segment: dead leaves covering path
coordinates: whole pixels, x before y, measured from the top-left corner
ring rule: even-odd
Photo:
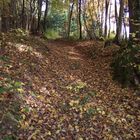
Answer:
[[[35,37],[21,37],[10,34],[4,36],[6,41],[5,45],[1,48],[0,55],[1,56],[0,63],[0,87],[8,88],[9,89],[2,94],[0,94],[0,139],[9,140],[17,139],[24,140],[92,140],[121,140],[140,139],[140,134],[139,127],[140,117],[139,106],[140,98],[133,89],[123,88],[116,82],[112,81],[110,65],[113,55],[117,49],[116,47],[102,49],[102,42],[92,41],[87,41],[73,42],[62,40],[48,41]]]

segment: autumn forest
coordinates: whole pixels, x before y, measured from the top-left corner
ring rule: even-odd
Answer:
[[[140,46],[140,0],[0,0],[0,140],[140,140]]]

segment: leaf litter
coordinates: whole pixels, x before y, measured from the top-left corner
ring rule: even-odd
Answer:
[[[1,129],[0,139],[6,139],[35,140],[74,140],[107,139],[111,140],[122,139],[140,139],[140,128],[139,130],[140,115],[139,106],[140,98],[133,89],[127,88],[123,88],[117,83],[112,80],[111,73],[110,64],[114,54],[118,48],[114,46],[109,48],[102,49],[102,42],[94,41],[76,41],[76,42],[61,40],[56,40],[46,41],[38,37],[28,36],[20,37],[11,33],[3,35],[6,41],[4,46],[1,47],[0,56],[0,131]],[[9,85],[12,90],[7,89]]]

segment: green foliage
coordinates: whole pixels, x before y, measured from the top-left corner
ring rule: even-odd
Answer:
[[[87,84],[83,82],[79,81],[77,83],[70,85],[66,87],[68,90],[73,91],[77,93],[79,93],[82,89],[86,88]]]
[[[0,87],[0,94],[1,94],[7,91],[4,87]]]
[[[115,79],[119,81],[122,85],[127,86],[134,84],[132,85],[138,85],[140,81],[140,67],[139,69],[140,65],[140,46],[138,45],[132,45],[130,42],[127,46],[123,47],[121,47],[113,61],[111,65],[113,70],[113,79]]]
[[[23,112],[28,113],[30,112],[30,110],[29,106],[25,106],[23,109]]]
[[[8,57],[6,56],[0,56],[0,61],[4,61],[5,62],[9,61]]]
[[[61,12],[57,10],[53,11],[51,11],[51,12],[48,16],[48,21],[46,27],[47,25],[47,30],[45,34],[46,37],[50,39],[54,38],[52,39],[54,39],[62,37],[65,38],[67,35],[67,23],[68,25],[67,19],[68,21],[67,16],[67,12],[65,10]],[[72,18],[71,25],[70,39],[78,39],[79,36],[77,30],[77,18]]]
[[[86,105],[84,104],[88,103],[89,99],[90,101],[90,96],[88,95],[84,96],[80,101],[80,105]]]
[[[4,137],[3,140],[16,140],[16,138],[15,137],[11,135],[8,135]]]
[[[22,89],[22,88],[23,83],[21,82],[13,81],[11,80],[10,80],[3,81],[4,85],[3,84],[2,86],[0,82],[0,94],[3,94],[7,92],[19,91],[19,93]]]
[[[115,36],[115,32],[113,30],[110,34],[109,39],[114,40]]]
[[[80,65],[79,61],[77,61],[73,62],[70,66],[71,71],[72,70],[76,70],[80,68],[81,65]]]
[[[27,31],[24,30],[20,28],[18,28],[14,30],[16,34],[16,35],[21,36],[26,36],[27,35]]]
[[[97,112],[96,109],[92,108],[89,108],[86,113],[87,113],[88,117],[91,117],[92,116]]]
[[[80,101],[80,105],[84,105],[88,103],[92,98],[96,96],[96,92],[92,91],[88,91],[90,92],[86,94]]]
[[[91,97],[95,97],[97,95],[96,91],[91,91],[87,94]]]
[[[65,37],[66,33],[65,29],[66,13],[64,12],[60,12],[56,11],[52,13],[49,14],[51,15],[48,15],[48,21],[46,27],[47,25],[47,29],[46,32],[44,36],[49,39],[54,39],[62,37]]]
[[[0,0],[0,8],[1,8],[5,6],[7,6],[7,4],[11,1],[9,0]]]
[[[46,33],[44,33],[44,37],[48,39],[55,39],[60,38],[59,33],[53,29],[48,29]]]
[[[47,27],[50,28],[52,28],[56,30],[60,30],[58,31],[62,30],[64,23],[66,19],[66,13],[65,12],[59,13],[61,12],[53,12],[55,13],[51,13],[48,17]]]
[[[105,41],[105,38],[102,36],[100,36],[99,39],[101,41]]]
[[[52,12],[56,12],[56,11],[61,13],[62,12],[66,9],[69,3],[68,2],[70,1],[65,1],[65,2],[61,0],[51,0],[50,2],[52,6],[51,5],[51,10]]]

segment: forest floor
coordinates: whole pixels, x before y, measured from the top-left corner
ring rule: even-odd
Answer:
[[[26,37],[9,34],[4,35],[4,45],[3,42],[0,52],[0,139],[5,140],[12,140],[16,139],[23,140],[121,140],[140,139],[140,96],[133,89],[127,88],[123,88],[116,82],[112,80],[110,64],[114,54],[119,49],[115,46],[102,49],[103,43],[96,41],[78,41],[52,40],[46,41],[38,37]]]

